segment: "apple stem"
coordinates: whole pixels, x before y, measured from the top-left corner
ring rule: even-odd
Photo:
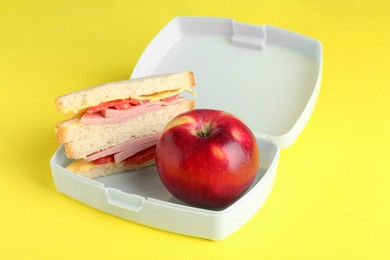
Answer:
[[[211,132],[211,128],[210,124],[207,124],[203,126],[200,130],[198,136],[203,137],[201,138],[205,138],[209,136],[210,136]]]
[[[208,134],[206,130],[205,129],[201,129],[200,134],[200,136],[205,138],[206,136],[207,138]]]

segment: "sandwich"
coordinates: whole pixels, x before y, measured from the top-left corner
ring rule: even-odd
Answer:
[[[154,76],[108,83],[80,90],[58,97],[55,101],[55,105],[58,111],[65,114],[70,114],[71,118],[59,123],[55,127],[55,132],[58,142],[64,145],[65,153],[68,158],[74,159],[66,168],[72,172],[91,178],[138,169],[154,164],[154,153],[158,138],[167,123],[174,117],[179,114],[194,108],[194,101],[180,95],[184,91],[195,94],[192,87],[195,86],[194,76],[191,71],[177,73]]]

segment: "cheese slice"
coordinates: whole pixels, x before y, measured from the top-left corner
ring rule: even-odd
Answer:
[[[181,93],[182,92],[186,91],[194,95],[196,95],[195,91],[193,89],[187,88],[180,88],[180,89],[169,91],[160,92],[149,95],[131,96],[131,98],[141,100],[158,101]]]

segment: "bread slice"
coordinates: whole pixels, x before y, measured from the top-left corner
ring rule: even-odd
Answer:
[[[93,178],[105,176],[117,173],[140,169],[155,164],[155,159],[149,160],[140,164],[127,164],[123,162],[117,164],[113,162],[102,164],[97,164],[79,159],[70,164],[70,165],[66,168],[74,173],[90,178]]]
[[[70,158],[77,159],[84,158],[88,155],[125,142],[138,137],[161,133],[168,121],[177,115],[194,108],[194,100],[185,100],[185,101],[161,107],[159,110],[150,112],[127,122],[119,124],[93,125],[80,124],[80,117],[76,117],[57,124],[55,130],[58,141],[64,144],[66,155]]]
[[[145,99],[152,100],[155,93],[160,93],[157,97],[162,98],[161,93],[167,92],[167,95],[171,95],[171,92],[191,87],[195,85],[194,75],[190,70],[185,72],[154,76],[108,83],[84,89],[67,94],[59,97],[55,100],[55,104],[58,111],[62,113],[70,113],[77,114],[84,109],[97,105],[103,102],[120,99],[134,98],[135,99]]]

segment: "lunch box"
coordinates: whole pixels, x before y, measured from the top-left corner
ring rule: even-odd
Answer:
[[[305,126],[313,111],[319,94],[322,71],[322,45],[318,40],[287,30],[267,25],[260,26],[238,22],[232,19],[205,17],[177,17],[171,21],[157,34],[144,51],[134,69],[131,78],[135,78],[190,70],[194,72],[196,84],[195,90],[197,95],[187,97],[195,100],[195,108],[209,108],[223,110],[238,116],[251,128],[256,137],[260,153],[260,168],[252,185],[236,202],[222,209],[204,209],[185,204],[172,196],[159,179],[155,165],[139,170],[91,179],[73,173],[64,168],[72,161],[65,156],[64,148],[61,144],[50,161],[52,176],[57,190],[78,201],[97,209],[134,222],[166,231],[213,240],[222,240],[236,231],[257,214],[271,192],[276,176],[280,150],[292,145]]]

